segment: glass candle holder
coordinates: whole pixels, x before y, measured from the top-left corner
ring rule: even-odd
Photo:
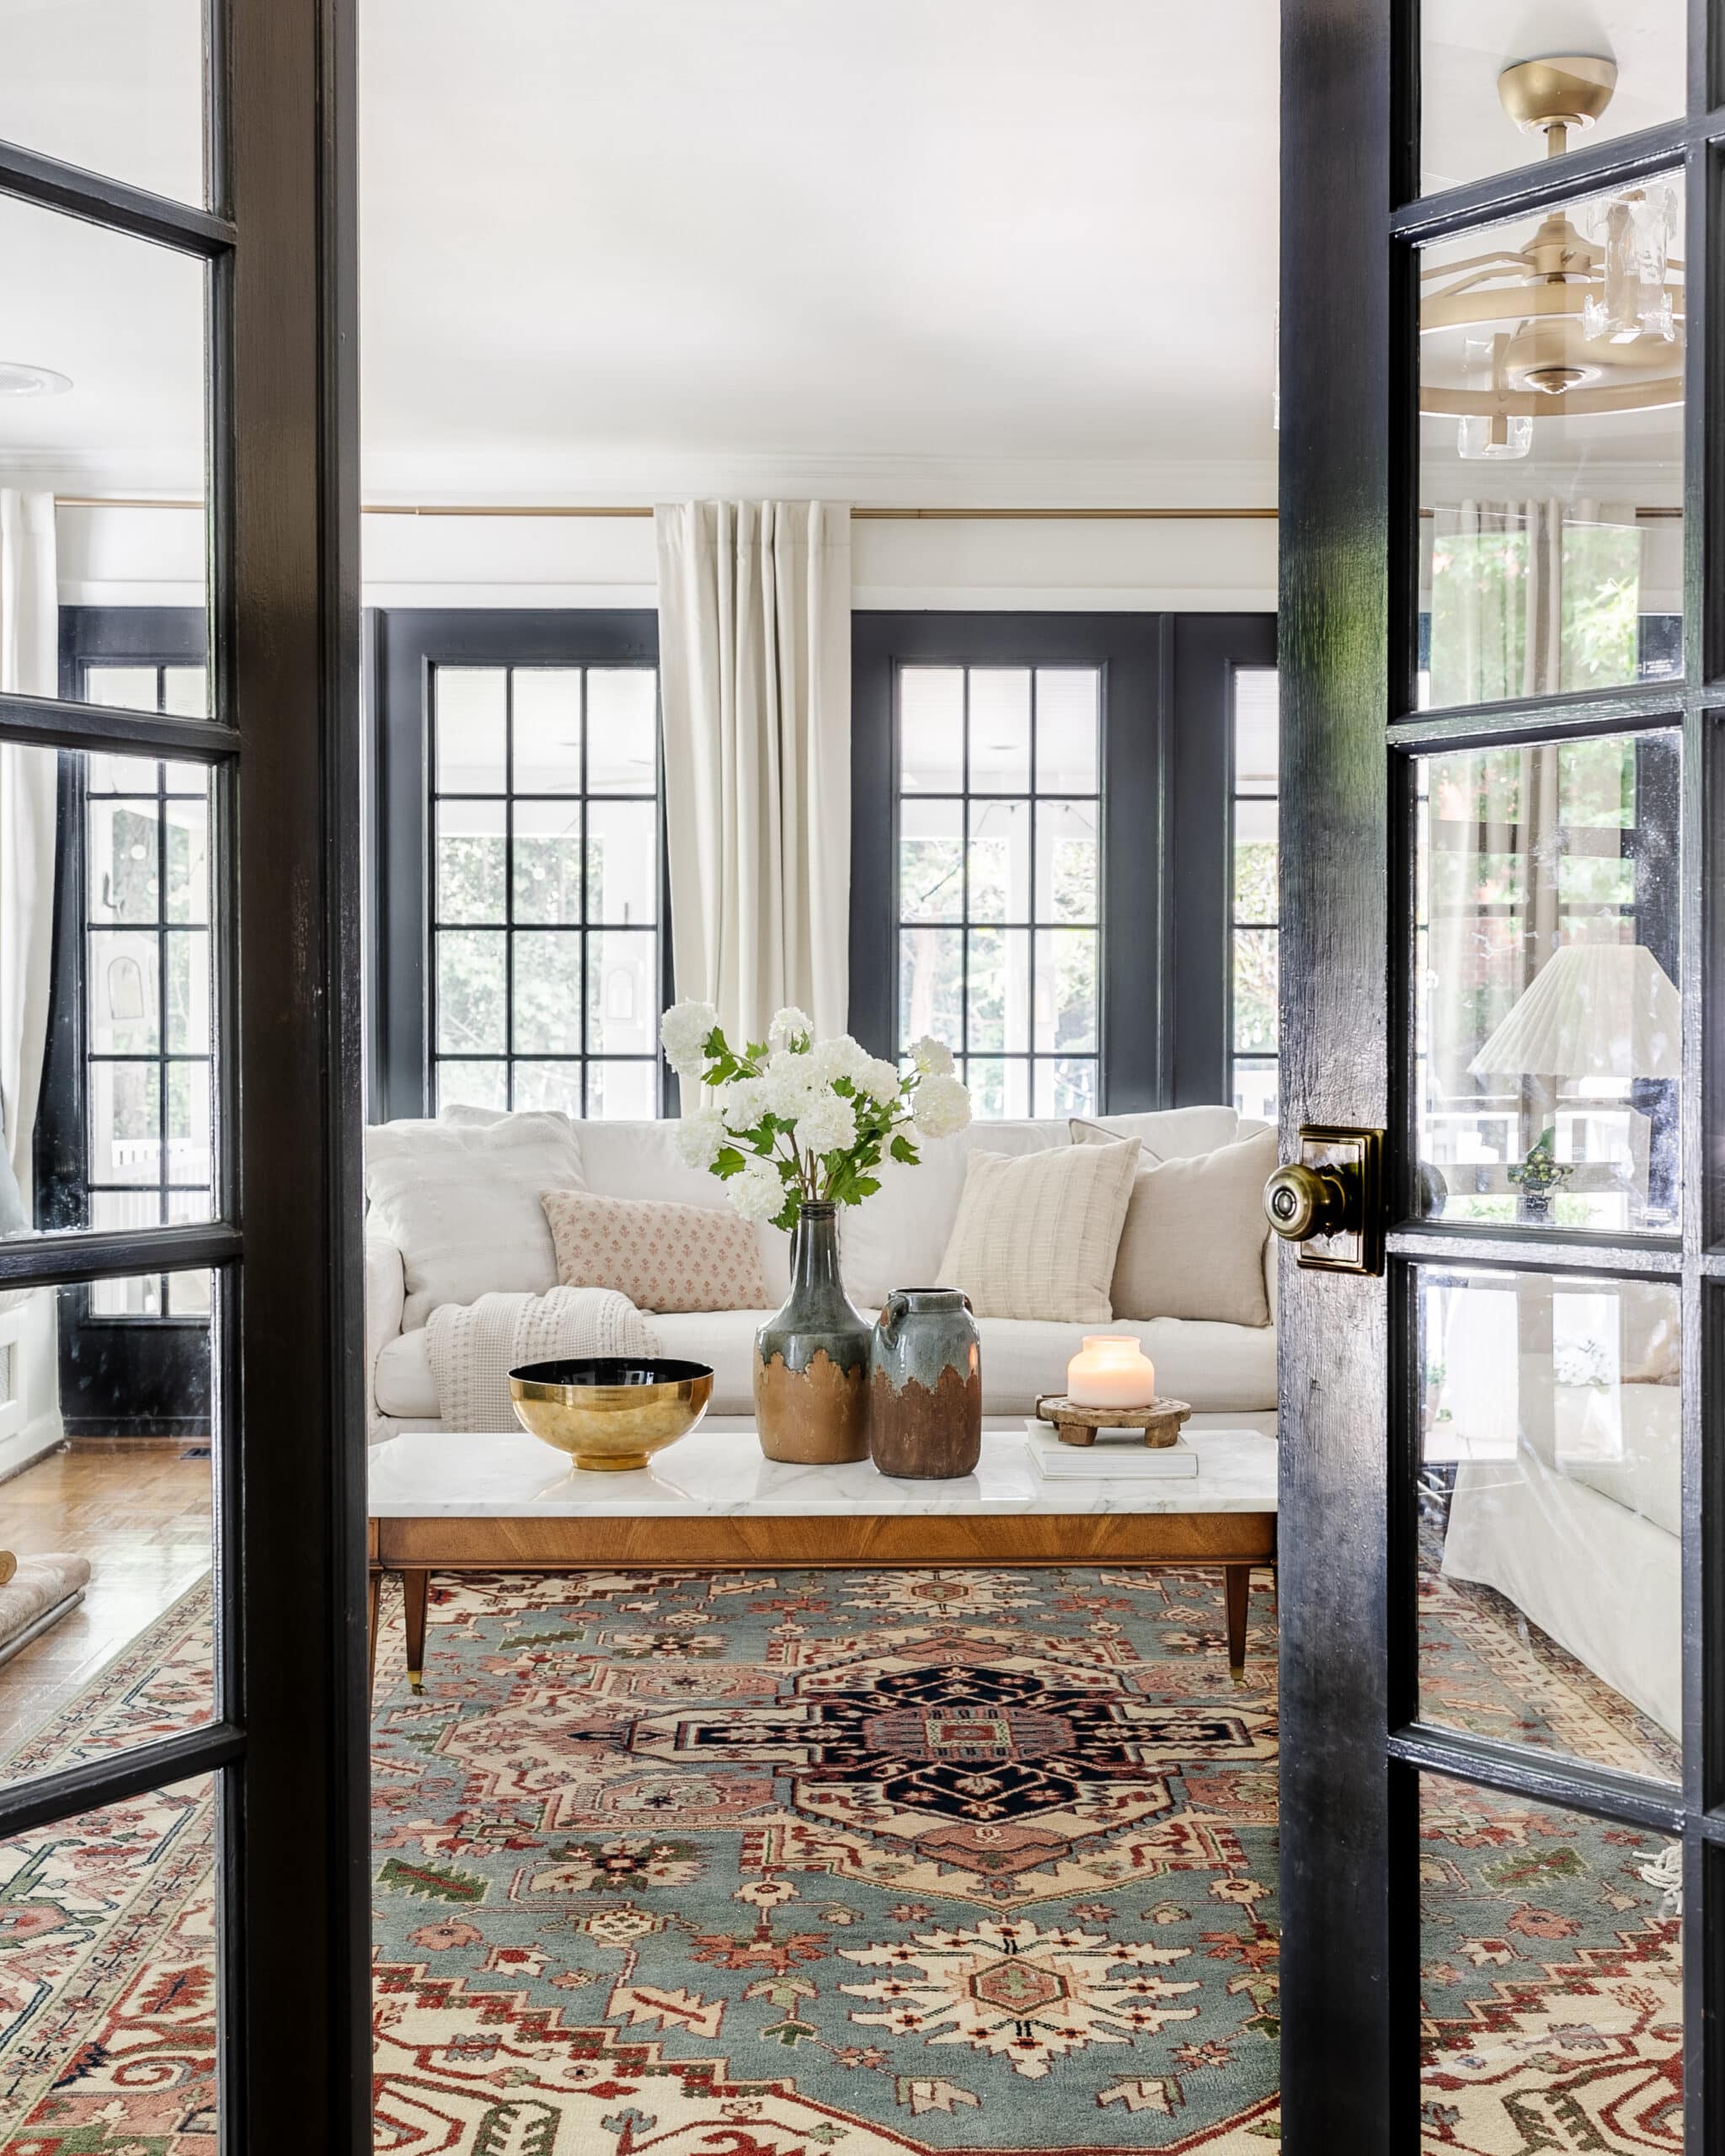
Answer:
[[[1074,1405],[1092,1407],[1141,1408],[1151,1405],[1156,1398],[1156,1369],[1135,1336],[1094,1335],[1084,1337],[1081,1351],[1069,1361],[1065,1396]]]

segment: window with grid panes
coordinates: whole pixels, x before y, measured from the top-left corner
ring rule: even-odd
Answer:
[[[87,1225],[99,1230],[206,1221],[213,1217],[208,777],[201,766],[95,754],[68,760],[81,784],[84,1080]],[[93,704],[198,718],[207,717],[207,674],[201,665],[88,662],[83,672],[85,696]],[[88,1315],[104,1319],[208,1318],[211,1306],[210,1275],[185,1271],[94,1282],[88,1289]]]
[[[654,1117],[660,1109],[660,880],[657,672],[652,666],[435,665],[431,679],[431,1037],[434,1109],[457,1103],[496,1108],[555,1108],[578,1117]]]
[[[1278,813],[1279,730],[1278,676],[1275,669],[1241,667],[1233,673],[1231,826],[1229,1066],[1234,1104],[1242,1115],[1274,1123],[1278,1114],[1279,872]]]
[[[953,1049],[980,1117],[1094,1114],[1099,1103],[1102,851],[1099,734],[1102,674],[1096,667],[905,666],[898,670],[898,1052],[931,1035]]]

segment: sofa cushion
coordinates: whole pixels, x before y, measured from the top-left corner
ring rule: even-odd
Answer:
[[[1263,1258],[1268,1229],[1263,1206],[1263,1187],[1277,1166],[1276,1133],[1266,1132],[1194,1158],[1157,1161],[1144,1156],[1135,1177],[1110,1287],[1114,1316],[1188,1318],[1260,1327],[1270,1323]],[[1075,1134],[1085,1144],[1109,1144],[1097,1125],[1074,1123]]]
[[[1110,1329],[1137,1337],[1156,1366],[1159,1392],[1185,1401],[1199,1413],[1274,1412],[1277,1401],[1274,1329],[1250,1329],[1199,1321],[1160,1319],[1144,1323],[1117,1321]],[[1044,1321],[979,1320],[984,1412],[991,1416],[1033,1414],[1037,1395],[1062,1389],[1067,1362],[1081,1347],[1084,1327]],[[722,1417],[753,1414],[754,1335],[770,1312],[670,1313],[652,1321],[665,1356],[707,1363],[716,1373],[710,1412]],[[435,1422],[440,1412],[423,1328],[388,1342],[377,1358],[376,1407],[391,1418]]]
[[[562,1285],[611,1289],[628,1297],[641,1310],[655,1313],[708,1312],[761,1309],[766,1303],[766,1286],[753,1228],[728,1205],[697,1205],[571,1190],[543,1193],[542,1205],[552,1231]]]
[[[938,1282],[964,1289],[976,1315],[1107,1323],[1112,1316],[1109,1289],[1121,1230],[1141,1150],[1135,1140],[1009,1158],[979,1152],[971,1156],[953,1234],[942,1262]]]
[[[1680,1391],[1676,1384],[1626,1383],[1615,1388],[1554,1387],[1555,1458],[1559,1470],[1570,1480],[1592,1488],[1629,1512],[1638,1513],[1674,1538],[1681,1533]]]
[[[1136,1337],[1156,1367],[1158,1395],[1183,1401],[1199,1413],[1274,1411],[1277,1403],[1276,1335],[1273,1327],[1247,1328],[1219,1323],[1161,1318],[1147,1321],[1112,1321],[1109,1331]],[[1087,1327],[1046,1321],[979,1319],[984,1413],[993,1415],[1033,1413],[1037,1396],[1064,1390],[1067,1363],[1080,1350]]]
[[[1209,1152],[1236,1141],[1240,1119],[1236,1110],[1230,1105],[1217,1104],[1071,1119],[1071,1132],[1075,1141],[1085,1132],[1102,1132],[1106,1137],[1095,1142],[1135,1137],[1159,1159],[1188,1158]]]
[[[846,1289],[858,1304],[878,1308],[895,1288],[934,1284],[956,1219],[969,1158],[977,1151],[1012,1156],[1066,1148],[1071,1141],[1065,1118],[978,1121],[949,1139],[917,1144],[921,1160],[914,1167],[885,1160],[875,1172],[881,1189],[858,1206],[841,1208],[839,1225]]]
[[[406,1292],[401,1322],[406,1331],[423,1326],[431,1310],[445,1303],[470,1304],[488,1290],[542,1292],[557,1284],[555,1255],[539,1196],[547,1187],[582,1187],[581,1159],[574,1129],[566,1116],[526,1113],[483,1124],[417,1121],[376,1126],[366,1133],[366,1188],[371,1229],[387,1236],[401,1251]]]

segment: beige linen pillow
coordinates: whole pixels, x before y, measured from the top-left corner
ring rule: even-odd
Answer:
[[[642,1310],[662,1314],[766,1309],[768,1295],[760,1251],[751,1225],[729,1207],[703,1207],[669,1201],[611,1198],[573,1188],[545,1191],[541,1200],[554,1245],[559,1283],[565,1286],[606,1288],[623,1293]]]
[[[1263,1271],[1263,1247],[1268,1230],[1263,1207],[1263,1187],[1278,1164],[1278,1134],[1270,1129],[1198,1157],[1156,1161],[1146,1152],[1134,1179],[1110,1285],[1114,1316],[1137,1321],[1161,1317],[1209,1320],[1261,1328],[1271,1322]],[[1075,1150],[1113,1150],[1114,1140],[1092,1126],[1074,1122]]]
[[[940,1282],[965,1291],[978,1317],[1024,1318],[1081,1323],[1108,1322],[1113,1315],[1108,1288],[1141,1147],[1136,1139],[1117,1144],[1066,1147],[1018,1156],[977,1152],[969,1157],[958,1214],[940,1270]]]

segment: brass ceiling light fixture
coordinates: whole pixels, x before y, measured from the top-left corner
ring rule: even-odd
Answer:
[[[1672,254],[1677,195],[1670,183],[1654,180],[1578,206],[1590,230],[1580,229],[1563,208],[1550,211],[1526,245],[1429,266],[1421,272],[1421,412],[1458,419],[1458,452],[1464,460],[1519,458],[1529,454],[1536,416],[1637,414],[1682,403],[1685,301],[1681,260]],[[1548,158],[1564,155],[1573,136],[1594,124],[1607,108],[1618,78],[1615,62],[1599,57],[1562,56],[1522,61],[1503,72],[1497,88],[1506,114],[1525,131],[1544,134]]]

